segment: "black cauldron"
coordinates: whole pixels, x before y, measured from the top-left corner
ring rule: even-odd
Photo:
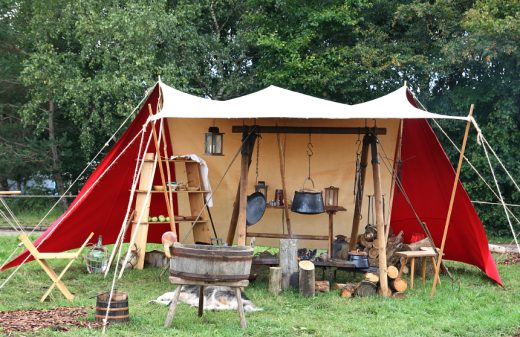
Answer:
[[[305,183],[307,180],[311,181],[314,189],[314,184],[313,180],[309,177],[307,177],[301,190],[295,192],[294,197],[292,202],[291,211],[302,214],[319,214],[325,212],[323,197],[322,191],[318,191],[305,189]]]

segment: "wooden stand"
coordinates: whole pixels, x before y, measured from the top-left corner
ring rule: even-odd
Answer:
[[[420,251],[410,251],[396,252],[395,254],[404,258],[404,260],[401,264],[401,267],[397,278],[401,278],[404,268],[407,264],[408,260],[410,260],[410,289],[414,289],[415,260],[417,258],[422,258],[422,280],[423,286],[425,286],[426,278],[426,268],[427,258],[429,258],[435,271],[437,267],[435,258],[437,254],[432,250],[426,251],[422,250]],[[438,272],[437,274],[436,272],[434,277],[439,278]],[[440,283],[440,279],[436,279]]]
[[[176,277],[170,277],[170,282],[177,285],[172,302],[170,303],[169,308],[164,325],[166,327],[170,327],[174,317],[180,294],[183,285],[194,285],[199,286],[199,297],[198,316],[202,317],[204,309],[204,298],[203,291],[205,286],[226,286],[234,289],[237,299],[238,309],[240,317],[240,325],[244,330],[247,326],[241,295],[241,287],[248,287],[249,281],[245,280],[234,282],[212,282],[188,280]]]
[[[26,234],[19,235],[19,239],[25,247],[51,279],[53,282],[52,284],[39,301],[42,302],[47,298],[55,287],[57,287],[67,300],[71,301],[74,299],[74,295],[72,294],[61,280],[66,272],[81,253],[94,234],[95,233],[90,233],[90,234],[82,245],[77,251],[72,253],[68,252],[54,253],[40,253],[38,250],[30,240]],[[70,260],[68,264],[64,268],[58,276],[52,267],[46,261],[51,259],[65,259]]]

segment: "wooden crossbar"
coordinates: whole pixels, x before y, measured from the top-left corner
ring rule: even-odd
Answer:
[[[24,246],[35,259],[53,282],[52,284],[44,294],[40,300],[41,303],[47,298],[56,286],[64,296],[64,297],[70,301],[74,300],[74,295],[70,292],[61,279],[86,246],[94,234],[92,231],[80,248],[74,253],[67,252],[53,253],[40,253],[26,234],[20,234],[19,239]],[[70,260],[60,274],[57,274],[47,261],[52,259],[68,259]]]

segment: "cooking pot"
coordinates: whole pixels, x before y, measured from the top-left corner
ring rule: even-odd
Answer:
[[[263,216],[266,208],[266,198],[263,193],[259,192],[255,192],[247,197],[246,216],[246,224],[249,226],[256,224]]]
[[[314,184],[313,180],[309,177],[307,177],[304,182],[303,188],[300,190],[295,192],[291,208],[292,211],[297,213],[304,214],[319,214],[325,212],[322,191],[314,191]],[[313,189],[305,189],[305,184],[308,180],[312,182]]]
[[[350,252],[348,253],[349,259],[349,261],[353,263],[354,264],[356,268],[364,269],[369,267],[369,263],[367,254],[364,252]]]

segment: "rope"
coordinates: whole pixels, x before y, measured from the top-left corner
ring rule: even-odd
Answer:
[[[81,202],[90,191],[104,176],[118,160],[128,149],[142,132],[142,130],[135,135],[135,136],[112,162],[106,169],[86,191],[80,197],[77,202],[74,203],[55,223],[55,225],[47,235],[35,246],[38,248],[49,238],[59,226],[68,213],[73,211]],[[0,289],[2,289],[21,267],[31,256],[29,253],[26,258],[22,261],[3,283],[0,285]],[[36,228],[35,228],[28,234],[32,234]]]
[[[254,133],[254,128],[244,139],[239,147],[238,151],[235,153],[231,161],[228,165],[225,171],[219,180],[219,181],[216,186],[211,192],[208,198],[203,206],[200,210],[199,213],[196,218],[193,222],[190,229],[183,238],[181,242],[184,242],[193,229],[195,225],[201,216],[208,203],[212,200],[214,193],[218,190],[222,183],[225,176],[226,176],[230,169],[232,165],[240,153],[244,145],[252,134]]]
[[[16,227],[12,227],[18,232],[24,232],[22,226],[17,218],[12,211],[3,198],[0,198],[0,202],[4,207],[7,212],[10,216],[13,222],[17,227],[18,225],[18,230]],[[8,217],[7,217],[4,212],[3,216],[4,216],[7,221],[8,219]]]
[[[498,205],[502,205],[502,203],[491,202],[481,201],[476,201],[472,200],[471,202],[473,203],[480,204]],[[518,204],[512,204],[506,203],[505,205],[509,207],[520,207],[520,205]]]
[[[487,143],[484,141],[482,144],[487,161],[492,174],[495,185],[501,202],[504,209],[509,226],[513,234],[514,241],[517,247],[519,254],[520,252],[520,246],[518,242],[517,237],[512,224],[509,216],[509,212],[507,211],[507,207],[504,200],[494,171],[487,149]],[[483,137],[482,138],[485,140]]]
[[[143,204],[139,213],[139,217],[136,224],[131,237],[130,244],[135,243],[136,237],[143,219],[144,211],[147,206],[147,201],[151,196],[151,192],[153,184],[153,176],[152,176],[147,187],[146,195]],[[152,175],[156,171],[158,160],[158,156],[154,156],[152,171]],[[124,259],[123,266],[127,264],[131,254],[131,249],[128,249]],[[162,128],[163,124],[161,120],[159,131],[158,141],[158,145],[160,145],[162,138]],[[122,268],[119,274],[118,279],[120,279],[124,272],[124,268]],[[152,128],[155,127],[155,121],[151,126]],[[150,119],[147,120],[150,121]]]
[[[9,196],[3,196],[3,198],[58,198],[61,196],[57,195],[13,195]],[[66,198],[74,198],[78,196],[76,195],[69,195],[65,196],[62,197]]]

